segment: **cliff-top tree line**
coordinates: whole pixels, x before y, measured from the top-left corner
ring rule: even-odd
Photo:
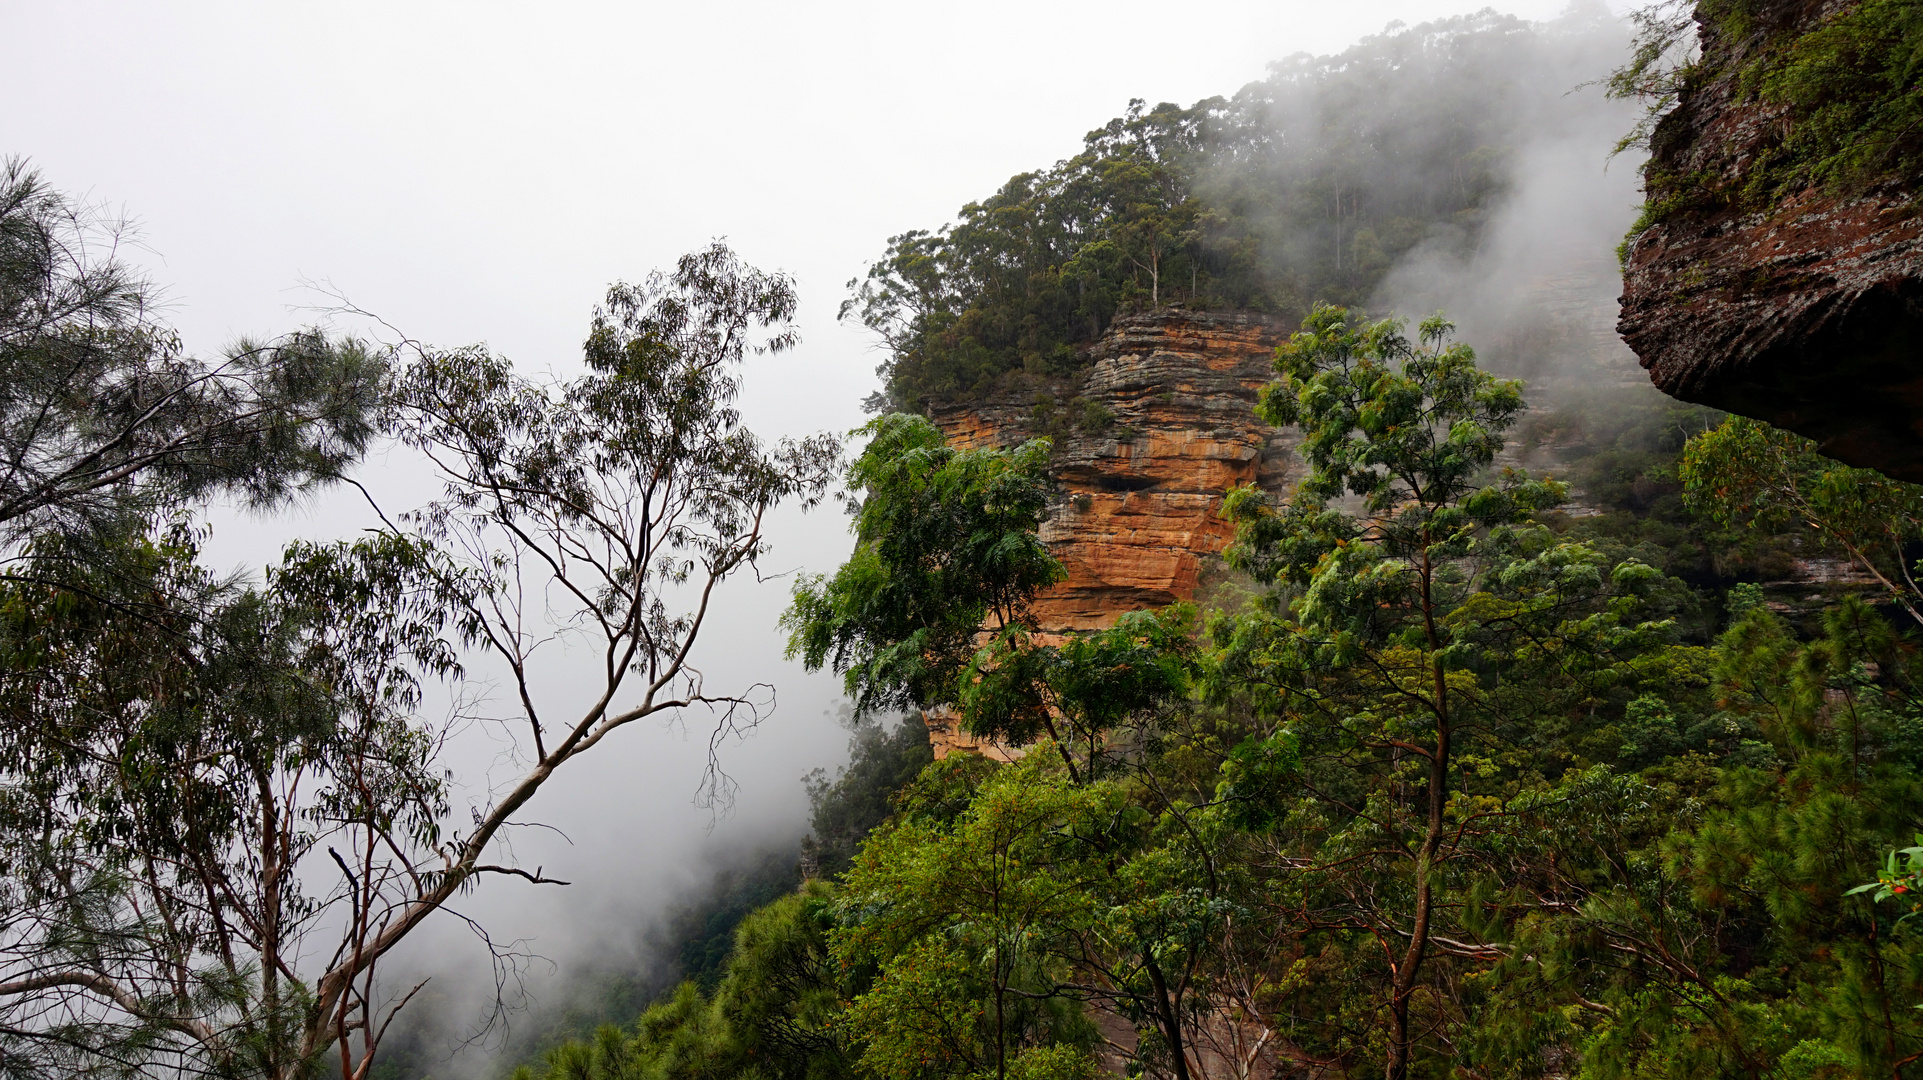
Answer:
[[[1133,102],[1124,115],[1087,134],[1080,152],[1048,168],[1014,176],[989,198],[967,204],[947,226],[902,232],[852,289],[841,313],[877,331],[888,352],[874,406],[919,411],[926,402],[979,393],[1015,372],[1047,376],[1076,370],[1077,348],[1098,338],[1116,313],[1174,303],[1196,307],[1261,309],[1298,321],[1316,301],[1363,305],[1388,267],[1420,244],[1471,252],[1491,204],[1505,192],[1511,154],[1532,130],[1556,124],[1557,106],[1595,58],[1612,55],[1622,31],[1607,17],[1574,16],[1546,25],[1486,12],[1371,36],[1338,56],[1293,56],[1230,98],[1208,98],[1189,107]]]

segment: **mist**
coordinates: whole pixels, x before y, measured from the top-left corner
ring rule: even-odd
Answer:
[[[1372,312],[1397,314],[1414,322],[1434,312],[1443,312],[1488,367],[1501,374],[1525,379],[1536,403],[1588,385],[1648,385],[1634,357],[1614,331],[1621,282],[1614,251],[1639,210],[1641,151],[1616,152],[1616,144],[1638,119],[1638,102],[1607,99],[1600,83],[1621,61],[1630,41],[1624,23],[1599,10],[1575,11],[1540,27],[1531,63],[1511,66],[1512,87],[1492,101],[1501,113],[1493,122],[1517,135],[1501,161],[1502,190],[1473,234],[1453,230],[1424,240],[1386,272],[1367,303]]]
[[[1257,301],[1285,321],[1305,315],[1314,302],[1332,302],[1374,317],[1393,313],[1412,322],[1442,310],[1491,367],[1547,386],[1568,377],[1636,378],[1633,359],[1613,334],[1618,275],[1612,252],[1638,209],[1638,152],[1613,153],[1638,116],[1638,103],[1609,99],[1601,85],[1629,49],[1628,24],[1604,5],[1587,2],[1548,19],[1533,20],[1489,9],[1387,27],[1334,54],[1296,54],[1271,63],[1269,76],[1215,102],[1202,102],[1214,126],[1211,157],[1194,178],[1195,192],[1225,215],[1217,246],[1234,253],[1248,236],[1256,243]]]

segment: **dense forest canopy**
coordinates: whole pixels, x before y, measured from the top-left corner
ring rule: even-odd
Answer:
[[[485,348],[382,347],[310,329],[196,358],[154,314],[153,288],[95,243],[106,224],[17,162],[0,169],[0,1040],[0,1080],[179,1076],[409,1080],[438,1072],[418,1037],[383,1041],[416,991],[387,962],[413,929],[486,880],[558,884],[497,840],[553,776],[639,720],[709,707],[722,733],[760,717],[766,688],[711,686],[695,665],[713,591],[757,563],[774,506],[820,501],[840,468],[855,543],[835,572],[797,576],[781,627],[801,664],[841,675],[851,705],[849,766],[805,777],[813,818],[795,859],[764,858],[679,921],[679,986],[623,981],[577,1020],[641,1006],[633,1022],[540,1037],[537,1061],[493,1063],[523,1080],[1181,1080],[1916,1079],[1923,1061],[1923,489],[1824,458],[1809,441],[1749,419],[1593,385],[1540,410],[1440,313],[1417,321],[1367,312],[1389,268],[1417,249],[1474,251],[1511,172],[1508,156],[1616,24],[1579,15],[1545,26],[1486,13],[1373,36],[1339,57],[1296,57],[1232,98],[1128,110],[1052,169],[1020,176],[942,230],[898,235],[845,309],[888,338],[886,400],[851,461],[831,436],[765,445],[741,424],[744,359],[794,346],[795,288],[715,244],[604,296],[571,379],[533,379]],[[917,405],[1067,370],[1116,313],[1172,303],[1260,308],[1295,323],[1253,410],[1300,436],[1292,491],[1228,490],[1219,589],[1086,632],[1044,633],[1034,601],[1066,573],[1041,533],[1051,514],[1050,445],[954,446]],[[292,544],[256,582],[209,571],[194,516],[222,495],[269,512],[348,473],[382,439],[431,465],[442,495],[352,542]],[[508,688],[519,772],[462,816],[427,689],[484,663]],[[1915,32],[1907,12],[1887,33],[1853,20],[1797,62],[1909,77]],[[585,710],[550,694],[555,635],[598,656]],[[924,709],[1010,752],[933,755]],[[1520,466],[1553,446],[1567,478]],[[1885,157],[1910,161],[1901,122]]]
[[[1077,368],[1077,347],[1097,338],[1117,313],[1172,303],[1208,308],[1254,308],[1299,321],[1315,301],[1366,305],[1385,272],[1418,244],[1470,252],[1493,205],[1507,190],[1512,153],[1528,134],[1555,125],[1578,81],[1602,74],[1625,34],[1619,23],[1596,12],[1538,24],[1486,11],[1412,27],[1394,27],[1334,56],[1297,55],[1273,65],[1269,78],[1187,107],[1133,101],[1125,114],[1086,134],[1081,151],[1049,168],[1014,176],[992,196],[964,206],[951,224],[896,235],[841,309],[879,334],[890,354],[880,369],[886,388],[871,404],[906,409],[983,391],[1012,373],[1061,374]]]
[[[1003,617],[975,608],[985,633],[975,654],[933,652],[907,670],[874,659],[947,623],[942,608],[906,606],[896,621],[867,618],[878,580],[933,597],[929,553],[866,527],[841,574],[800,582],[790,620],[796,651],[898,701],[948,705],[969,731],[1028,745],[1011,764],[955,752],[910,777],[865,765],[848,776],[896,787],[886,819],[866,818],[852,861],[744,920],[720,981],[684,986],[625,1027],[556,1048],[522,1075],[553,1080],[796,1077],[1082,1080],[1113,1073],[1159,1077],[1768,1077],[1774,1080],[1913,1075],[1923,1052],[1923,966],[1907,894],[1923,888],[1923,848],[1908,848],[1923,809],[1916,583],[1904,566],[1923,541],[1917,489],[1822,459],[1807,441],[1734,417],[1664,452],[1676,490],[1612,493],[1613,514],[1573,519],[1561,513],[1567,484],[1492,465],[1526,406],[1519,382],[1491,377],[1439,319],[1406,332],[1323,306],[1282,349],[1259,409],[1270,422],[1302,428],[1306,481],[1284,502],[1241,488],[1228,499],[1242,584],[1209,607],[1128,613],[1108,629],[1055,640],[1037,634],[1021,600],[1050,579],[1018,581]],[[959,452],[913,437],[875,439],[857,462],[869,523],[898,520],[931,490],[901,478],[948,470],[941,492],[972,525],[924,537],[959,563],[999,531],[1011,552],[1032,552],[1033,524],[994,513],[996,477],[1023,470],[1034,447]],[[1665,573],[1664,529],[1731,545],[1775,539],[1786,526],[1810,533],[1796,557],[1842,556],[1877,585],[1809,596]],[[1595,448],[1599,488],[1633,438]],[[892,414],[881,423],[904,434],[930,431],[926,419]],[[818,817],[839,844],[851,831]],[[814,650],[839,636],[859,647]]]
[[[1923,587],[1923,493],[1822,457],[1808,441],[1757,422],[1605,385],[1561,387],[1554,406],[1531,411],[1521,382],[1496,377],[1440,316],[1415,325],[1320,301],[1372,302],[1387,269],[1416,247],[1477,246],[1520,131],[1553,107],[1494,106],[1536,76],[1567,79],[1586,23],[1532,26],[1486,14],[1371,38],[1338,58],[1297,58],[1231,99],[1130,109],[1052,169],[1020,176],[941,230],[899,235],[844,309],[883,334],[891,351],[871,440],[847,475],[859,498],[854,551],[838,572],[799,581],[788,621],[794,654],[843,675],[856,701],[951,709],[965,731],[1027,747],[1011,763],[954,752],[903,784],[849,861],[743,923],[726,973],[526,1069],[529,1078],[1164,1077],[1842,1078],[1923,1076],[1923,845]],[[917,408],[1065,372],[1115,313],[1170,303],[1261,308],[1298,323],[1256,408],[1269,424],[1298,429],[1302,483],[1279,500],[1250,487],[1228,493],[1230,583],[1195,606],[1126,613],[1107,630],[1041,635],[1026,601],[1055,578],[1038,564],[1032,487],[1045,479],[1046,440],[1000,449],[951,447]],[[1890,57],[1846,56],[1857,68],[1909,72],[1907,21],[1878,36]],[[1567,481],[1497,464],[1554,445]]]

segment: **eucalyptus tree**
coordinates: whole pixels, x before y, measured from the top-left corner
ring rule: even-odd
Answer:
[[[258,590],[239,590],[181,570],[204,587],[207,632],[181,646],[105,616],[98,631],[119,644],[61,647],[98,658],[104,688],[52,686],[76,670],[43,662],[56,653],[38,596],[10,596],[5,685],[16,701],[53,713],[44,729],[68,743],[71,782],[36,785],[32,768],[5,792],[21,847],[50,863],[34,880],[40,909],[71,916],[10,928],[0,986],[9,1067],[51,1073],[172,1070],[292,1078],[333,1062],[345,1078],[367,1076],[385,1028],[413,991],[378,978],[380,962],[450,900],[490,877],[553,880],[506,857],[499,838],[555,773],[637,720],[692,709],[714,710],[717,739],[766,715],[773,689],[710,687],[696,654],[718,587],[765,553],[767,512],[783,499],[817,502],[831,480],[840,445],[825,435],[766,447],[742,426],[735,404],[749,351],[783,352],[795,343],[792,281],[747,267],[718,243],[638,285],[615,285],[594,317],[579,378],[531,380],[483,349],[421,350],[392,377],[388,431],[432,463],[443,495],[359,542],[294,547]],[[450,780],[438,753],[447,730],[422,711],[424,679],[461,676],[463,663],[504,681],[522,775],[463,814],[449,814]],[[587,701],[550,699],[555,664],[592,671]],[[130,821],[118,834],[98,831],[118,815]]]
[[[558,770],[639,719],[696,708],[715,714],[713,741],[758,722],[773,704],[773,687],[717,688],[708,684],[694,654],[720,585],[766,552],[766,514],[786,498],[811,506],[824,495],[839,457],[839,441],[824,435],[765,446],[743,426],[735,405],[748,352],[783,353],[797,343],[793,281],[748,267],[722,244],[682,257],[673,273],[611,288],[583,347],[588,374],[550,387],[517,375],[506,361],[477,348],[424,355],[398,379],[398,435],[430,460],[444,481],[444,496],[410,515],[410,539],[436,553],[425,563],[397,562],[388,572],[420,583],[446,611],[459,642],[505,670],[522,736],[527,771],[473,813],[472,827],[450,833],[422,853],[437,864],[423,874],[382,835],[382,852],[357,853],[386,875],[347,954],[314,979],[315,1018],[358,1008],[373,1023],[365,981],[372,966],[447,901],[491,874],[546,881],[539,871],[488,861],[498,835]],[[586,705],[548,704],[538,679],[557,643],[595,658]],[[311,1020],[301,1037],[303,1055],[338,1040],[338,1034]],[[707,792],[720,798],[726,781],[711,756]]]
[[[1487,375],[1439,316],[1424,322],[1412,341],[1396,319],[1356,326],[1344,309],[1320,305],[1276,355],[1282,380],[1264,390],[1257,409],[1271,423],[1301,427],[1307,475],[1286,507],[1270,508],[1252,488],[1232,493],[1224,512],[1240,523],[1229,561],[1273,588],[1253,613],[1216,623],[1212,677],[1217,693],[1240,693],[1286,722],[1305,762],[1301,784],[1323,809],[1288,815],[1314,850],[1279,902],[1327,928],[1345,927],[1373,937],[1384,966],[1385,1070],[1390,1080],[1408,1076],[1415,1047],[1410,1015],[1463,874],[1464,846],[1504,816],[1503,795],[1531,777],[1516,775],[1517,752],[1543,724],[1593,708],[1635,681],[1630,661],[1666,640],[1667,624],[1641,618],[1643,594],[1661,575],[1632,559],[1614,563],[1588,544],[1565,541],[1532,519],[1563,501],[1563,484],[1491,468],[1523,404],[1518,382]]]

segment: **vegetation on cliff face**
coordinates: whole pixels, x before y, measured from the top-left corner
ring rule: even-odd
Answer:
[[[1611,514],[1565,517],[1562,484],[1493,466],[1523,408],[1518,384],[1492,378],[1433,320],[1416,337],[1324,307],[1277,354],[1278,381],[1262,398],[1269,420],[1302,427],[1308,479],[1284,504],[1244,490],[1229,501],[1246,588],[1210,611],[1143,612],[1059,644],[1033,640],[1017,622],[986,638],[961,676],[941,682],[966,727],[1035,741],[1016,763],[953,754],[905,784],[846,872],[766,911],[805,955],[806,980],[763,974],[766,933],[743,930],[729,982],[710,999],[681,995],[608,1044],[649,1056],[629,1068],[611,1050],[584,1072],[557,1055],[545,1077],[1085,1077],[1126,1068],[1141,1076],[1512,1077],[1819,1077],[1911,1075],[1923,1052],[1923,968],[1915,924],[1879,907],[1907,877],[1855,893],[1923,818],[1923,686],[1903,560],[1913,554],[1915,488],[1824,462],[1802,440],[1697,410],[1647,419],[1666,444],[1627,420],[1592,425],[1599,477],[1652,459],[1672,470],[1646,489],[1610,495]],[[1869,592],[1794,612],[1752,583],[1730,588],[1722,613],[1656,557],[1784,530],[1886,579]],[[800,1022],[813,1049],[777,1060],[730,1051]],[[803,585],[792,625],[799,642],[828,609]],[[854,630],[876,655],[914,628],[874,622]],[[921,575],[864,543],[864,575]],[[1705,554],[1673,565],[1712,578],[1733,568]],[[874,453],[910,464],[926,449],[897,439]],[[709,1057],[670,1057],[673,1039],[695,1039]],[[1029,526],[1007,517],[1009,550],[1024,550]]]
[[[1573,80],[1569,60],[1619,32],[1611,21],[1574,18],[1545,26],[1485,12],[1375,35],[1337,56],[1296,56],[1274,65],[1272,75],[1229,98],[1210,98],[1190,106],[1132,104],[1126,113],[1087,135],[1081,152],[1051,167],[1014,176],[994,196],[966,205],[950,225],[896,235],[841,310],[879,333],[889,352],[875,406],[918,412],[924,402],[978,394],[1015,372],[1045,376],[1075,370],[1078,346],[1094,341],[1116,313],[1175,302],[1193,307],[1257,308],[1299,320],[1315,301],[1363,304],[1387,268],[1420,243],[1472,250],[1487,208],[1502,192],[1506,155]]]
[[[1641,31],[1634,58],[1609,81],[1613,93],[1648,101],[1649,116],[1624,142],[1646,144],[1654,155],[1645,170],[1647,201],[1630,237],[1677,212],[1768,212],[1790,195],[1813,188],[1850,194],[1892,183],[1907,188],[1923,169],[1923,90],[1916,78],[1923,69],[1923,9],[1911,0],[1856,0],[1832,5],[1819,17],[1811,17],[1811,6],[1771,0],[1672,0],[1645,8],[1638,18]],[[1741,171],[1721,173],[1677,164],[1679,147],[1701,135],[1671,110],[1686,96],[1707,93],[1713,85],[1727,97],[1725,108],[1749,108],[1768,118],[1761,141],[1747,149]]]

